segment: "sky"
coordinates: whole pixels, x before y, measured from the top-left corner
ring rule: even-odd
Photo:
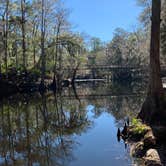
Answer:
[[[97,37],[101,38],[101,40],[106,42],[111,40],[112,39],[114,30],[119,27],[129,31],[135,30],[134,29],[138,23],[138,18],[140,11],[141,13],[141,8],[137,6],[136,0],[66,0],[66,6],[71,9],[70,20],[73,25],[74,23],[74,31],[78,31],[82,33],[86,33],[92,37]]]

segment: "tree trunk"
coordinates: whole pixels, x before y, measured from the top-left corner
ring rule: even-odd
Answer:
[[[8,72],[8,27],[9,29],[8,25],[9,27],[8,23],[9,9],[9,0],[6,0],[6,5],[5,14],[5,18],[3,17],[4,20],[3,21],[5,22],[4,29],[4,39],[5,53],[5,59],[4,57],[5,65],[5,70],[7,74]]]
[[[36,47],[34,43],[33,50],[33,63],[35,67],[36,64]]]
[[[41,26],[41,59],[42,63],[41,70],[41,82],[42,88],[44,88],[45,80],[44,82],[45,78],[45,70],[46,64],[45,45],[45,0],[42,0],[42,11]]]
[[[35,68],[36,65],[36,43],[37,33],[38,27],[38,23],[34,18],[33,23],[33,29],[32,34],[33,40],[32,44],[33,42],[33,62]]]
[[[26,3],[25,0],[21,0],[21,8],[22,20],[21,24],[22,32],[22,49],[23,63],[23,68],[26,69],[26,51],[25,36],[25,7]]]
[[[3,32],[0,32],[0,73],[1,75],[2,67],[2,57],[4,49],[3,42]]]
[[[165,116],[164,105],[164,92],[160,75],[160,70],[161,72],[160,65],[160,22],[161,4],[161,0],[152,0],[152,15],[151,36],[150,55],[150,73],[149,86],[147,96],[145,101],[142,107],[141,111],[138,116],[140,118],[144,121],[151,124],[154,123],[161,122],[160,120],[163,115]]]

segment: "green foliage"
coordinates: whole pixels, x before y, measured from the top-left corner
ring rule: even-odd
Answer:
[[[143,29],[144,29],[146,33],[145,35],[147,36],[147,40],[151,41],[150,40],[150,35],[149,37],[151,26],[151,18],[150,20],[151,14],[151,8],[152,0],[137,0],[138,5],[142,7],[143,9],[141,13],[140,14],[139,19]],[[161,13],[162,18],[161,27],[161,64],[164,65],[165,65],[166,61],[165,55],[166,53],[166,0],[161,0],[162,4]],[[146,46],[148,51],[149,50],[147,46]],[[145,44],[148,45],[150,44],[148,43]]]
[[[142,65],[147,63],[148,51],[148,49],[144,46],[146,45],[146,41],[144,32],[138,29],[136,32],[128,32],[122,29],[119,28],[115,30],[114,36],[112,40],[108,45],[107,47],[108,51],[107,63],[109,64],[116,65],[122,65],[135,66]]]
[[[44,11],[44,19],[45,23],[43,28],[42,25],[42,5],[41,1],[32,0],[34,1],[25,0],[23,1],[18,0],[12,1],[7,1],[3,0],[0,6],[0,30],[2,33],[0,36],[0,72],[7,72],[6,67],[16,69],[21,72],[24,69],[30,70],[38,75],[40,70],[42,70],[46,63],[46,74],[49,74],[54,71],[56,65],[56,72],[61,72],[62,68],[66,68],[67,66],[73,68],[78,64],[85,61],[85,57],[81,57],[81,55],[84,55],[85,49],[84,38],[80,34],[71,32],[71,28],[70,24],[68,20],[69,12],[67,8],[63,4],[62,0],[46,0],[43,7]],[[5,11],[7,8],[7,3],[5,2],[9,2],[8,9],[8,21],[4,22],[8,25],[8,29],[4,30],[2,19],[6,19]],[[44,47],[41,43],[42,34],[41,32],[41,28],[45,30]],[[22,10],[21,2],[25,3],[24,4],[25,11]],[[24,27],[24,42],[23,39],[23,25]],[[23,15],[24,15],[25,20],[21,20]],[[45,56],[43,64],[43,60],[43,55]],[[5,35],[7,30],[7,37]],[[44,48],[44,54],[42,53]],[[25,47],[22,45],[25,44]],[[33,71],[34,69],[37,71]],[[4,42],[7,41],[7,43]]]
[[[91,52],[94,53],[95,53],[102,50],[103,48],[103,43],[100,38],[92,37],[90,42],[91,46]]]
[[[143,27],[147,32],[150,27],[150,23],[151,23],[150,19],[151,15],[151,1],[153,0],[137,0],[138,5],[142,7],[143,7],[143,9],[139,17],[140,22],[142,23]]]
[[[33,68],[32,70],[31,68],[31,71],[34,75],[39,76],[40,76],[40,70],[38,69]]]
[[[144,135],[149,129],[149,127],[141,122],[141,120],[136,118],[133,118],[132,121],[131,126],[132,124],[132,131],[135,135],[139,134],[137,135]]]

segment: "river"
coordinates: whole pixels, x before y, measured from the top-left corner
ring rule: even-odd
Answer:
[[[6,99],[0,100],[0,166],[16,165],[17,166],[99,166],[132,166],[140,165],[140,162],[130,156],[129,147],[123,140],[117,141],[117,129],[123,127],[126,118],[132,119],[133,116],[136,116],[144,100],[144,91],[143,86],[138,83],[132,83],[124,85],[110,85],[103,83],[96,83],[82,84],[83,83],[76,85],[76,90],[70,87],[65,89],[61,92],[54,94],[50,91],[43,95],[38,93],[32,94],[17,94]]]

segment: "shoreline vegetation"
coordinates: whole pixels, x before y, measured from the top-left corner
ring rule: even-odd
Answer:
[[[0,98],[6,97],[17,93],[26,93],[39,92],[43,92],[47,90],[51,90],[55,91],[56,90],[56,86],[54,83],[54,81],[51,76],[45,76],[44,82],[45,82],[44,88],[43,86],[42,88],[40,79],[41,81],[40,75],[30,71],[24,71],[20,73],[16,71],[12,71],[11,73],[5,74],[1,74],[0,77],[0,89],[1,95],[0,93]],[[61,83],[61,87],[65,87],[73,84],[71,80],[62,80]]]
[[[58,91],[63,89],[63,87],[75,86],[75,83],[76,79],[79,83],[79,80],[86,80],[83,82],[88,82],[88,80],[96,81],[101,80],[107,82],[108,80],[100,74],[100,75],[95,77],[94,78],[92,74],[82,75],[84,76],[78,75],[75,74],[79,71],[77,66],[70,74],[70,79],[69,77],[65,78],[61,75],[58,80],[57,78],[53,76],[53,72],[52,74],[49,73],[45,75],[44,80],[44,85],[45,86],[41,85],[41,77],[40,70],[35,70],[37,71],[31,70],[17,70],[14,68],[10,69],[7,74],[5,73],[1,73],[0,76],[0,89],[1,95],[0,93],[0,98],[6,97],[12,95],[16,93],[28,93],[39,92],[43,92],[47,90],[51,90],[55,92],[59,92]],[[124,84],[129,84],[132,82],[138,82],[138,83],[143,81],[144,76],[138,80],[137,78],[132,76],[131,71],[117,71],[113,74],[117,76],[113,80],[109,80],[109,83],[115,84],[114,83]],[[122,82],[121,76],[123,77],[123,81]],[[91,69],[89,68],[89,70],[93,70]],[[146,82],[145,79],[144,82]]]
[[[119,130],[121,129],[118,129],[117,136],[119,140],[123,138],[124,142],[130,145],[130,155],[135,158],[143,160],[143,164],[146,166],[162,166],[166,163],[166,159],[165,156],[166,152],[164,148],[166,145],[166,130],[165,126],[153,125],[155,126],[150,126],[146,124],[142,123],[141,119],[133,118],[130,124],[125,123],[125,125],[122,131]]]

